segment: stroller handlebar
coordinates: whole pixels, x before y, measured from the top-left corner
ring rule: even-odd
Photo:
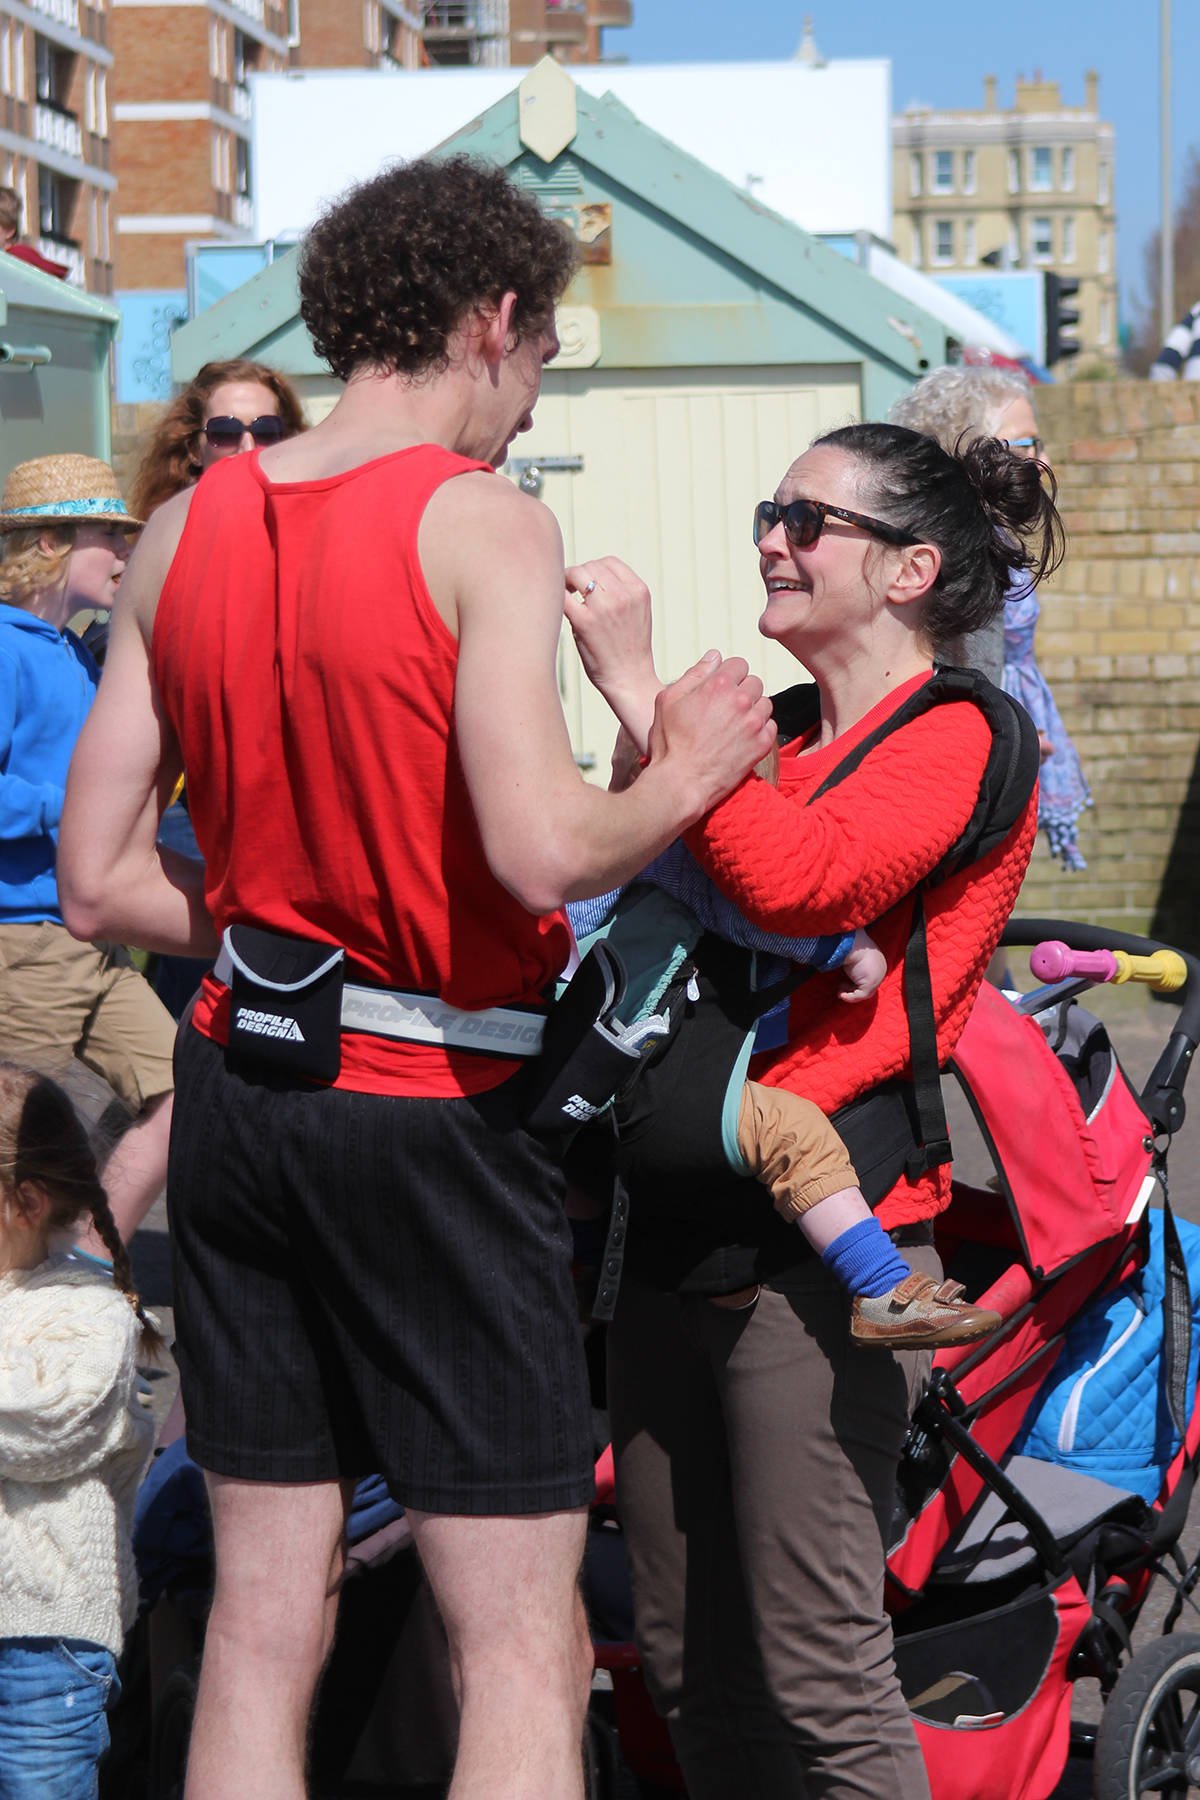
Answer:
[[[1122,984],[1129,981],[1145,984],[1159,992],[1175,992],[1187,982],[1187,968],[1181,956],[1173,950],[1158,950],[1148,956],[1136,955],[1120,950],[1075,951],[1060,940],[1051,939],[1040,942],[1030,955],[1030,970],[1042,981],[1055,983],[1074,977],[1082,977],[1098,983]]]
[[[1002,945],[1032,945],[1049,949],[1044,940],[1054,940],[1056,951],[1064,952],[1077,964],[1081,955],[1109,952],[1116,970],[1124,963],[1128,972],[1115,979],[1149,979],[1141,970],[1152,966],[1160,977],[1172,969],[1176,990],[1182,985],[1182,1004],[1177,1022],[1139,1098],[1156,1133],[1175,1133],[1184,1121],[1183,1089],[1200,1035],[1200,958],[1146,938],[1100,926],[1071,921],[1016,916],[1007,923],[1001,937]],[[1077,966],[1063,972],[1081,975],[1091,972]],[[1098,970],[1090,979],[1114,979]],[[1185,972],[1185,983],[1178,981],[1180,964]]]

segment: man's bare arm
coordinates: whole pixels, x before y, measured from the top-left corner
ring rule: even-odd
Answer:
[[[768,750],[775,734],[767,701],[743,662],[710,656],[660,696],[650,743],[651,760],[638,783],[616,795],[586,784],[574,763],[557,684],[556,658],[563,613],[563,565],[559,530],[548,510],[492,476],[461,476],[437,490],[427,510],[419,538],[422,563],[435,600],[460,637],[454,720],[459,749],[488,860],[498,879],[532,912],[550,911],[565,899],[602,892],[626,880],[733,787]]]
[[[148,654],[158,596],[178,543],[189,496],[168,502],[152,519],[126,570],[113,614],[108,651],[99,692],[73,754],[60,836],[57,868],[60,899],[68,929],[82,939],[105,938],[172,953],[206,955],[216,949],[213,930],[204,906],[202,865],[156,844],[159,823],[182,769],[179,750],[154,685]]]

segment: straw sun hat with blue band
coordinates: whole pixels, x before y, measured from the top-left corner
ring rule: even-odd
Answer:
[[[0,502],[0,533],[50,526],[75,525],[86,523],[117,524],[138,530],[144,522],[131,516],[121,495],[113,469],[103,461],[82,455],[65,453],[46,456],[21,463],[12,469],[6,480]]]

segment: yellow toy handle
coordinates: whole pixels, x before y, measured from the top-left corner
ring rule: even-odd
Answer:
[[[1148,985],[1156,991],[1167,993],[1176,991],[1186,985],[1187,969],[1182,957],[1172,950],[1158,950],[1148,956],[1134,955],[1118,950],[1111,953],[1116,965],[1116,972],[1111,978],[1115,985],[1131,981]]]

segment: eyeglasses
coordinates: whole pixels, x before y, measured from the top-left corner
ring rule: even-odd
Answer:
[[[1009,450],[1032,450],[1034,457],[1040,457],[1044,447],[1044,440],[1039,436],[1028,436],[1002,441]]]
[[[235,448],[239,445],[244,434],[250,433],[256,445],[262,446],[280,442],[284,435],[284,422],[278,415],[263,415],[248,423],[232,416],[219,416],[209,419],[202,429],[211,448],[225,450]]]
[[[918,541],[897,528],[876,519],[829,504],[806,499],[797,499],[782,505],[774,501],[762,501],[755,507],[753,533],[756,547],[781,520],[789,542],[799,549],[811,548],[820,538],[827,517],[832,517],[862,529],[890,543],[906,546]]]

